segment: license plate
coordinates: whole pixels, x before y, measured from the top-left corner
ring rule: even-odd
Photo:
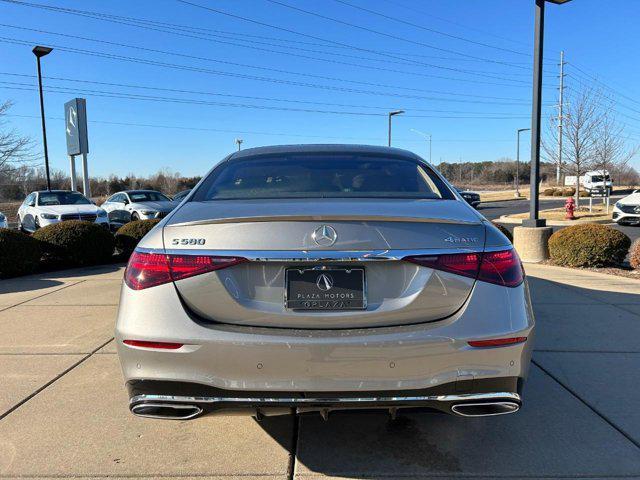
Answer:
[[[366,308],[365,287],[365,273],[363,268],[330,268],[316,268],[302,269],[292,268],[286,270],[286,293],[285,304],[287,308],[299,310],[353,310]]]

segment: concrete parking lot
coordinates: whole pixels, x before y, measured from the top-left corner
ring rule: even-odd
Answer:
[[[284,478],[537,478],[640,478],[640,411],[637,407],[640,367],[640,281],[554,267],[527,266],[538,324],[538,334],[530,378],[525,391],[525,406],[517,415],[478,419],[463,419],[434,414],[405,414],[392,423],[385,414],[335,414],[325,423],[319,416],[266,418],[261,424],[248,417],[207,417],[185,422],[139,419],[129,414],[112,335],[123,267],[100,267],[0,281],[0,478]]]

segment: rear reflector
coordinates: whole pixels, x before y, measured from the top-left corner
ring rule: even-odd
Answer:
[[[134,251],[129,260],[125,273],[125,283],[134,290],[139,290],[202,274],[236,265],[248,261],[240,257],[224,257],[200,255],[182,255],[138,252]]]
[[[124,340],[123,343],[130,346],[146,348],[157,349],[173,350],[181,348],[183,345],[182,343],[160,342],[149,341],[135,340]]]
[[[521,262],[514,249],[495,252],[473,253],[462,253],[438,255],[428,255],[405,257],[404,260],[423,266],[472,278],[491,283],[509,287],[515,287],[521,284],[524,278],[524,273]]]
[[[468,341],[468,344],[473,347],[494,347],[511,345],[525,342],[527,339],[527,337],[508,337],[510,338],[505,338],[484,340]]]

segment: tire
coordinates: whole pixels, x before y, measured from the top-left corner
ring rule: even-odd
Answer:
[[[140,220],[140,218],[137,212],[133,212],[131,215],[131,221],[136,221]]]

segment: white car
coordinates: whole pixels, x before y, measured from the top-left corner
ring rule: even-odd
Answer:
[[[108,214],[110,222],[122,224],[132,221],[139,220],[159,218],[163,218],[177,206],[179,202],[175,202],[160,192],[151,190],[129,190],[119,192],[108,198],[101,206]]]
[[[0,228],[8,228],[8,223],[6,215],[4,215],[1,211],[0,214]]]
[[[68,220],[80,220],[97,223],[108,229],[109,225],[107,212],[93,203],[79,192],[66,190],[44,190],[30,193],[23,202],[18,211],[18,226],[21,231],[33,232],[42,227]]]
[[[635,190],[634,192],[615,203],[612,216],[613,220],[620,225],[629,225],[633,224],[636,225],[640,224],[640,190]]]

